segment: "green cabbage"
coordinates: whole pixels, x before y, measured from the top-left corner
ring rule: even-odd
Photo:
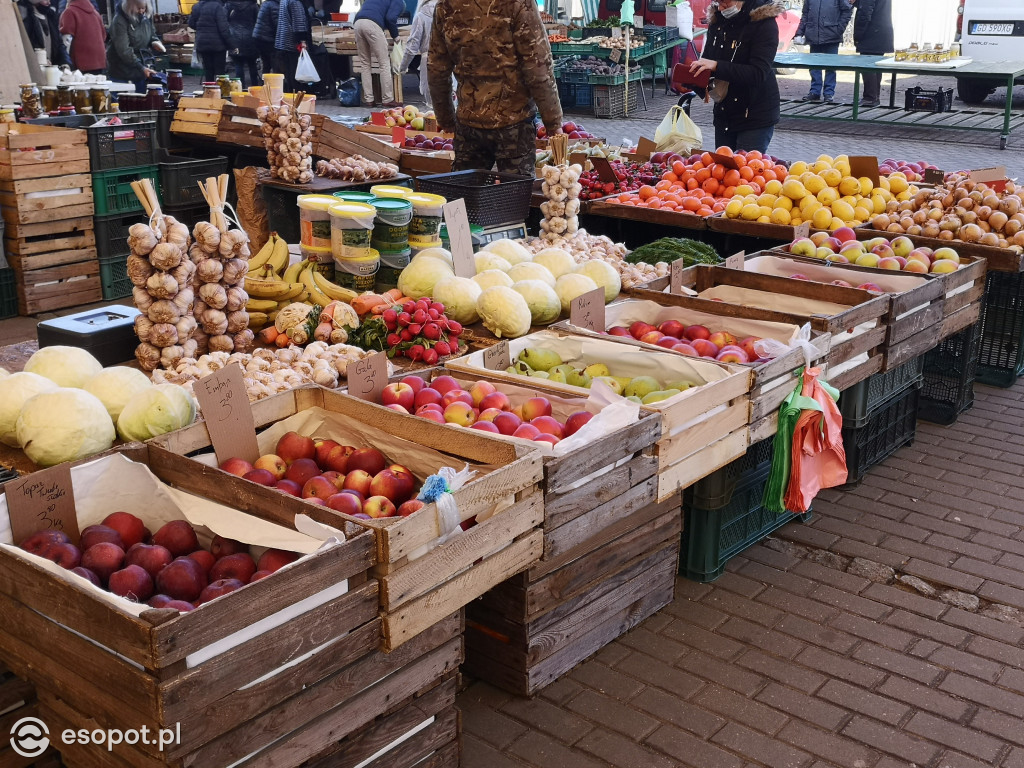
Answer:
[[[620,273],[607,262],[600,260],[592,260],[582,264],[578,269],[578,273],[586,276],[593,280],[597,286],[604,288],[605,294],[605,304],[613,301],[619,294],[621,290],[621,280]]]
[[[515,338],[529,333],[532,319],[531,311],[525,299],[517,292],[511,288],[500,286],[494,286],[483,291],[477,302],[477,311],[485,327],[499,338]]]
[[[29,358],[24,368],[25,371],[35,373],[54,381],[60,387],[80,388],[91,378],[102,370],[103,366],[88,352],[77,347],[56,345],[41,348]]]
[[[109,368],[105,368],[86,382],[83,389],[97,397],[104,405],[115,424],[125,405],[137,392],[148,388],[153,385],[148,376],[138,369],[122,366],[115,366]]]
[[[557,278],[555,289],[560,300],[563,314],[569,313],[572,300],[579,296],[594,290],[599,286],[591,278],[579,273],[569,273]]]
[[[547,325],[558,319],[561,313],[561,306],[559,298],[552,286],[540,280],[524,280],[514,284],[512,288],[524,298],[530,310],[533,325]]]
[[[39,394],[56,390],[59,386],[47,378],[30,372],[19,372],[8,376],[0,380],[0,442],[13,447],[19,447],[17,436],[17,422],[23,406],[29,400]]]
[[[454,276],[444,278],[434,286],[432,298],[445,306],[445,315],[450,319],[465,325],[476,322],[478,318],[476,307],[477,300],[482,290],[479,284],[468,278]]]
[[[124,441],[141,441],[185,427],[193,423],[196,417],[196,404],[191,394],[183,388],[174,384],[158,384],[137,393],[126,403],[117,421],[117,432]]]
[[[443,260],[427,256],[417,256],[403,270],[399,276],[397,287],[405,296],[416,299],[432,296],[433,289],[436,283],[445,278],[454,276],[454,270]]]
[[[534,280],[538,280],[547,283],[550,287],[554,288],[555,284],[555,278],[550,271],[543,266],[532,262],[523,262],[513,266],[508,273],[509,277],[515,282]]]

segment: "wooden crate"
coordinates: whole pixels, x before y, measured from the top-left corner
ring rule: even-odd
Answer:
[[[625,515],[653,503],[657,494],[657,459],[654,455],[655,446],[661,435],[661,420],[655,413],[642,411],[636,423],[592,442],[587,446],[568,455],[543,457],[544,520],[542,526],[544,534],[543,561],[559,558],[578,547]],[[489,380],[516,405],[535,395],[551,397],[552,393],[528,386],[514,385],[484,375],[476,378],[456,377],[466,390],[479,379]],[[412,372],[428,382],[448,372],[440,368]],[[573,398],[577,404],[572,410],[585,410],[585,400]],[[405,376],[397,375],[392,380],[399,380]],[[517,443],[516,438],[503,438]]]
[[[749,408],[750,444],[776,433],[778,409],[798,383],[794,374],[806,364],[802,349],[794,348],[788,352],[763,364],[740,364],[752,371],[753,378],[749,398]],[[716,330],[731,332],[739,338],[747,334],[735,326],[737,318],[719,315],[716,305],[699,312],[679,307],[662,307],[663,319],[676,319],[687,325],[700,324]],[[629,313],[629,304],[638,300],[626,299],[606,307],[606,330],[615,325],[628,325],[628,322],[619,322],[624,313]],[[819,350],[813,361],[821,360],[827,354],[831,340],[830,334],[812,329],[810,343]],[[644,343],[630,337],[600,335],[601,338],[645,349],[664,351],[661,347]],[[597,337],[596,333],[571,325],[568,320],[551,327],[573,333]],[[668,277],[649,284],[651,291],[667,287]],[[788,339],[786,329],[779,328],[779,340]]]
[[[648,505],[625,516],[557,559],[537,564],[467,606],[465,671],[471,675],[514,693],[529,697],[673,600],[682,526],[679,496],[669,501]]]
[[[40,126],[18,123],[0,123],[0,180],[9,181],[88,173],[90,169],[86,130],[72,129],[53,126]]]
[[[14,725],[24,717],[39,717],[35,687],[30,683],[18,677],[0,662],[0,731],[3,735],[3,739],[0,743],[0,768],[59,768],[60,764],[59,756],[52,747],[36,758],[27,758],[15,753],[9,740]]]
[[[709,219],[690,212],[662,209],[640,208],[611,202],[607,199],[588,200],[586,212],[591,215],[673,227],[693,231],[707,230]]]
[[[37,179],[13,180],[0,180],[0,208],[6,226],[14,226],[41,223],[92,216],[94,211],[91,174],[85,173]]]
[[[322,114],[312,115],[313,137],[313,156],[327,159],[348,157],[358,154],[375,162],[385,162],[397,164],[401,161],[402,151],[390,143],[391,129],[387,129],[387,139],[382,141],[341,124]]]
[[[227,103],[223,106],[217,129],[217,141],[223,143],[261,148],[265,147],[261,123],[257,116],[254,108]]]
[[[93,253],[92,258],[72,263],[65,263],[58,266],[27,270],[15,266],[16,286],[20,315],[31,315],[63,308],[72,307],[102,301],[102,295],[99,264],[94,249],[86,249]],[[66,258],[66,253],[58,258]]]
[[[881,370],[884,360],[885,343],[888,330],[885,322],[889,309],[890,297],[861,290],[727,269],[721,266],[698,265],[683,271],[683,286],[700,293],[718,285],[727,285],[761,292],[836,303],[850,308],[833,315],[804,314],[733,304],[690,296],[675,295],[643,288],[629,290],[629,295],[667,304],[734,317],[798,324],[810,323],[813,330],[831,334],[829,350],[824,359],[825,374],[831,384],[841,391]],[[853,333],[859,326],[865,326],[861,332]]]
[[[182,97],[179,101],[170,126],[170,131],[174,133],[216,139],[218,134],[222,111],[228,103],[226,100],[195,97]]]
[[[542,555],[543,535],[538,528],[543,520],[542,467],[540,454],[534,448],[512,444],[472,430],[460,430],[420,419],[411,419],[387,408],[319,387],[303,387],[251,404],[257,429],[314,407],[351,419],[356,426],[376,428],[403,440],[447,454],[453,467],[460,469],[467,463],[493,467],[452,494],[462,522],[487,514],[498,505],[503,505],[500,511],[437,546],[441,532],[436,505],[430,504],[410,516],[364,520],[339,516],[375,532],[378,559],[373,573],[379,579],[384,649],[390,652],[495,585],[524,569]],[[202,422],[156,439],[155,443],[179,455],[211,448],[209,433]],[[309,505],[271,490],[266,497],[294,514],[309,509]],[[195,471],[213,479],[226,475],[219,470],[196,465]],[[260,487],[254,485],[252,492],[262,494]]]
[[[951,247],[962,257],[986,259],[988,271],[1020,272],[1024,269],[1024,254],[1013,250],[956,240],[945,240],[917,235],[901,235],[909,238],[917,246],[925,246],[934,249],[942,247]],[[873,229],[868,225],[856,228],[857,237],[862,240],[877,237],[894,238],[896,234]]]
[[[402,172],[412,177],[423,175],[451,172],[454,164],[454,152],[438,150],[428,153],[421,151],[402,149],[399,167]]]
[[[662,501],[746,452],[748,437],[749,393],[752,382],[751,371],[747,368],[680,356],[662,351],[635,350],[642,353],[648,365],[657,360],[667,365],[678,365],[683,360],[707,383],[689,389],[664,401],[642,406],[642,410],[659,414],[662,421],[662,435],[655,447],[658,464],[658,500]],[[624,345],[602,338],[590,338],[553,330],[547,330],[509,341],[510,354],[514,359],[525,347],[564,348],[566,341],[576,339],[584,350],[580,357],[568,360],[580,364],[603,362],[610,366],[613,375],[633,375],[637,369],[630,369],[630,356],[636,362],[635,353]],[[477,376],[485,375],[512,384],[523,384],[524,377],[503,371],[490,371],[484,368],[482,350],[448,362],[445,367],[464,375]],[[529,384],[541,390],[579,397],[588,397],[590,390],[543,379],[529,378]]]
[[[57,577],[9,549],[0,550],[0,609],[8,619],[0,629],[0,654],[13,671],[36,686],[42,709],[74,722],[92,718],[104,728],[138,729],[144,725],[153,730],[180,724],[181,742],[162,754],[152,745],[123,746],[127,765],[223,766],[272,745],[275,756],[323,711],[343,703],[350,709],[344,721],[354,729],[381,713],[358,703],[362,697],[377,698],[369,688],[385,675],[407,666],[418,685],[390,677],[380,690],[385,704],[458,665],[460,620],[404,653],[387,657],[379,653],[378,584],[367,576],[374,561],[373,535],[360,531],[339,545],[316,552],[283,571],[183,615],[171,610],[147,610],[137,617],[114,606],[76,579]],[[195,462],[159,449],[135,444],[116,451],[144,464],[164,483],[294,529],[294,512],[280,508],[268,494],[250,494],[247,482],[224,475],[212,479],[195,471]],[[236,643],[205,661],[194,655],[227,638]],[[324,602],[323,590],[347,578],[348,591]],[[306,506],[312,517],[337,525],[337,518]],[[305,599],[312,604],[296,615],[281,614]],[[434,639],[444,650],[442,663],[432,656]],[[97,749],[82,750],[81,764]],[[111,765],[105,752],[98,753],[103,765]],[[315,653],[327,643],[333,647],[329,653]]]

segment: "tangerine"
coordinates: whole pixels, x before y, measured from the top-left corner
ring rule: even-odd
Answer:
[[[638,195],[640,199],[645,201],[648,199],[653,197],[656,193],[655,188],[648,185],[642,185],[638,191]]]

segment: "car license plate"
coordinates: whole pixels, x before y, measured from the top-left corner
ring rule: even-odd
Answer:
[[[1014,23],[974,23],[971,27],[971,34],[978,35],[1012,35],[1014,31]]]

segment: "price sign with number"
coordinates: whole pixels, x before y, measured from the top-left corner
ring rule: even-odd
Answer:
[[[945,177],[945,172],[940,169],[925,169],[924,173],[923,182],[931,184],[943,184]]]
[[[511,365],[510,351],[508,342],[504,340],[484,350],[483,351],[483,364],[486,369],[503,371]]]
[[[794,229],[794,239],[804,238],[809,237],[810,231],[810,222],[805,221],[798,225]]]
[[[383,351],[368,356],[361,360],[350,363],[347,368],[348,393],[358,398],[374,402],[378,401],[383,390],[388,383],[387,356]]]
[[[672,262],[670,268],[670,293],[678,295],[683,293],[683,274],[685,267],[684,260],[681,258]]]
[[[37,531],[54,529],[67,534],[72,543],[77,543],[79,534],[70,468],[66,463],[51,468],[35,472],[25,477],[10,481],[4,487],[12,531],[12,540],[17,544]]]
[[[741,251],[725,259],[724,265],[726,268],[740,270],[744,270],[745,255],[745,251]]]
[[[608,57],[613,63],[619,63],[622,57],[623,53],[621,49],[612,49]]]
[[[252,411],[244,383],[242,368],[237,364],[230,364],[199,380],[194,387],[218,462],[235,457],[252,462],[260,456]]]
[[[584,329],[600,333],[605,330],[605,296],[603,288],[598,288],[581,295],[572,300],[570,308],[570,320],[571,324]]]
[[[460,198],[445,204],[443,210],[456,276],[470,278],[476,274],[475,259],[472,240],[472,235],[468,218],[465,200]]]

